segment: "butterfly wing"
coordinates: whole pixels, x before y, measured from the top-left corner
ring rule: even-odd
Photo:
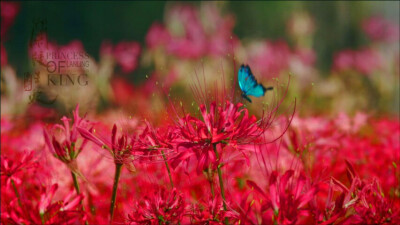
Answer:
[[[265,96],[264,95],[267,90],[271,90],[273,88],[266,88],[261,84],[258,83],[255,78],[251,71],[250,67],[247,65],[242,65],[239,70],[238,75],[238,79],[239,85],[240,87],[243,92],[244,96],[251,95],[257,97]]]
[[[243,92],[243,93],[247,95],[248,91],[254,87],[257,83],[248,65],[242,65],[239,70],[238,73],[238,80],[239,86]]]
[[[264,95],[267,89],[261,84],[258,84],[254,86],[247,92],[247,95],[251,95],[257,97],[265,96]]]

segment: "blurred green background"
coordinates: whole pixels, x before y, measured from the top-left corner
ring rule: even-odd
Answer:
[[[144,43],[145,34],[153,22],[163,20],[165,6],[174,2],[151,1],[145,2],[136,1],[128,2],[72,2],[37,1],[33,2],[21,2],[20,9],[14,24],[7,33],[3,44],[7,51],[9,63],[16,69],[19,77],[25,71],[29,70],[29,58],[27,52],[28,43],[34,19],[41,18],[48,19],[48,35],[51,41],[55,41],[59,44],[66,44],[75,39],[81,40],[87,52],[94,57],[98,57],[98,51],[103,40],[109,40],[114,43],[124,40],[134,40]],[[316,24],[315,39],[313,43],[317,56],[317,65],[321,71],[328,71],[331,66],[333,53],[339,49],[356,48],[366,43],[366,37],[362,33],[360,24],[363,19],[376,14],[380,14],[390,20],[399,21],[399,1],[380,2],[367,1],[361,2],[353,1],[349,2],[339,1],[328,2],[316,1],[303,2],[299,1],[263,2],[241,2],[218,2],[225,13],[232,13],[236,19],[236,25],[233,32],[242,40],[247,38],[268,39],[274,40],[283,39],[288,41],[286,31],[286,23],[292,12],[300,9],[309,12],[314,19]],[[199,2],[185,2],[189,4],[199,4]]]

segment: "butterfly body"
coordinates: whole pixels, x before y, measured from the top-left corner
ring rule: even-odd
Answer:
[[[238,73],[238,80],[239,86],[242,91],[242,97],[249,101],[250,102],[252,102],[249,96],[259,97],[264,96],[266,91],[268,90],[272,90],[274,88],[270,87],[266,88],[262,84],[258,83],[251,71],[250,67],[247,65],[242,65],[239,70]]]

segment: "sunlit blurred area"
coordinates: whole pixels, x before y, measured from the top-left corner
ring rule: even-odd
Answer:
[[[49,118],[69,112],[79,103],[86,112],[102,112],[115,108],[140,116],[159,117],[169,103],[192,105],[197,99],[192,87],[205,85],[226,87],[236,93],[237,101],[241,101],[236,79],[239,65],[248,64],[257,80],[265,86],[277,86],[274,93],[268,93],[262,98],[255,98],[252,104],[244,101],[250,109],[262,108],[280,94],[279,87],[289,85],[285,99],[297,100],[297,113],[304,115],[366,112],[373,115],[399,115],[399,2],[317,2],[135,2],[57,2],[53,3],[36,1],[32,2],[2,2],[1,13],[2,20],[1,37],[1,115],[17,116],[29,111]]]

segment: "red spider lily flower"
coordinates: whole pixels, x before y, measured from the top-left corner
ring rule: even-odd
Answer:
[[[20,172],[24,170],[26,170],[34,167],[38,164],[33,160],[34,154],[33,156],[33,152],[25,152],[21,159],[19,160],[11,160],[4,156],[1,156],[1,168],[0,175],[5,177],[6,179],[6,184],[8,187],[11,181],[12,181],[16,183],[17,184],[21,183],[21,180],[16,176],[15,175]]]
[[[188,209],[190,215],[192,220],[193,224],[224,224],[226,221],[229,224],[235,224],[239,222],[239,213],[235,212],[231,207],[228,207],[228,210],[224,210],[221,196],[217,196],[211,199],[203,205],[203,204],[193,206],[192,209]]]
[[[384,195],[376,178],[372,183],[366,184],[360,191],[358,195],[360,200],[358,204],[354,207],[357,213],[354,217],[361,220],[361,224],[382,224],[387,223],[400,224],[400,209],[395,209],[393,203],[388,201],[387,200]]]
[[[308,179],[301,172],[297,179],[294,177],[295,171],[289,169],[283,176],[279,176],[277,172],[273,171],[270,177],[269,183],[268,194],[263,191],[258,185],[251,181],[246,182],[250,186],[263,197],[262,209],[264,210],[263,223],[272,223],[277,222],[280,224],[294,224],[307,217],[311,216],[312,212],[308,209],[304,208],[315,196],[319,189],[319,185],[315,184],[311,185]]]
[[[203,170],[208,168],[211,163],[215,169],[218,164],[218,158],[215,154],[214,146],[218,148],[222,148],[227,145],[240,150],[239,145],[244,145],[250,143],[263,134],[264,130],[255,116],[248,116],[248,109],[242,108],[242,103],[234,104],[227,101],[224,107],[218,106],[214,100],[211,104],[208,112],[204,104],[199,105],[203,121],[188,115],[179,119],[176,128],[180,138],[176,138],[177,148],[181,153],[173,160],[172,165],[174,167],[178,166],[183,160],[188,160],[194,153],[199,160],[197,171],[199,173]],[[185,150],[191,150],[191,152],[183,151]]]
[[[9,206],[6,206],[6,209],[2,209],[1,218],[2,223],[7,224],[75,224],[83,221],[85,216],[79,205],[84,196],[80,195],[74,195],[75,191],[71,191],[63,200],[53,202],[53,197],[58,188],[58,184],[53,184],[49,191],[42,189],[41,194],[40,201],[38,202],[31,199],[24,199],[22,205],[17,204],[15,199],[12,201]]]
[[[352,165],[346,161],[347,167],[347,173],[351,183],[350,189],[339,181],[332,177],[326,205],[326,209],[324,217],[327,220],[322,223],[325,224],[331,224],[332,222],[339,221],[354,224],[380,224],[389,223],[398,224],[400,221],[400,210],[395,208],[393,202],[388,201],[381,188],[377,179],[373,179],[373,181],[367,183],[361,180],[357,175]],[[335,188],[342,192],[336,199],[334,204],[332,198]]]
[[[173,141],[176,137],[176,135],[173,131],[173,127],[164,127],[156,128],[152,127],[146,120],[146,127],[141,136],[140,137],[145,139],[147,139],[143,141],[147,141],[153,148],[173,149]]]
[[[61,137],[57,141],[56,134],[54,131],[51,137],[46,129],[43,131],[46,144],[52,153],[56,158],[70,166],[74,166],[72,164],[76,158],[85,146],[87,144],[87,140],[85,138],[78,147],[78,129],[77,131],[78,126],[86,126],[90,123],[79,116],[79,104],[73,112],[74,121],[71,128],[69,123],[70,119],[65,116],[61,119],[65,125],[63,126],[57,124],[52,128],[59,128],[62,132]]]
[[[135,155],[144,155],[149,153],[151,149],[154,149],[149,142],[146,137],[147,130],[140,135],[134,134],[129,135],[125,133],[118,135],[117,132],[117,127],[115,123],[111,132],[111,140],[102,137],[98,137],[94,134],[93,129],[88,130],[81,127],[77,128],[81,135],[86,139],[91,141],[100,147],[109,151],[114,160],[115,164],[123,164],[130,165],[135,158]]]
[[[177,224],[182,221],[185,214],[185,204],[182,193],[179,193],[175,188],[170,192],[162,189],[155,193],[150,197],[145,197],[145,199],[139,202],[136,202],[134,208],[135,208],[133,212],[129,214],[127,220],[129,224],[133,225],[144,224],[148,225],[171,224]]]
[[[111,132],[111,139],[109,140],[100,136],[96,136],[93,131],[93,129],[88,130],[78,126],[78,130],[83,137],[91,141],[100,147],[108,150],[114,159],[115,163],[119,164],[130,163],[134,160],[148,160],[153,159],[153,157],[161,156],[160,150],[166,151],[170,151],[174,149],[173,142],[175,135],[171,127],[154,129],[147,121],[146,125],[140,134],[130,134],[124,133],[120,135],[117,134],[117,127],[115,123]]]
[[[119,137],[117,137],[117,127],[115,123],[111,132],[111,141],[104,138],[95,136],[92,129],[88,130],[80,127],[77,128],[81,135],[86,139],[91,141],[100,147],[109,151],[112,156],[114,160],[115,164],[123,164],[127,162],[127,160],[133,160],[131,152],[133,147],[135,143],[135,139],[130,136],[123,134]]]
[[[146,127],[143,131],[141,135],[139,135],[139,139],[141,144],[140,148],[135,149],[134,156],[139,159],[145,159],[155,161],[162,156],[163,160],[167,160],[166,155],[174,154],[174,151],[176,148],[174,141],[177,137],[177,135],[173,127],[165,127],[153,128],[146,120]]]

